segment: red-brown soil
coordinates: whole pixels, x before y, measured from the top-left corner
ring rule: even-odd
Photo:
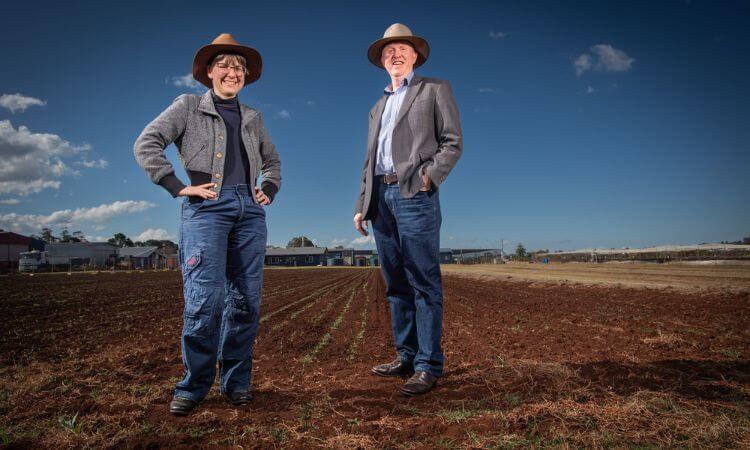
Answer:
[[[564,285],[445,277],[444,348],[447,360],[446,372],[435,391],[421,398],[404,398],[397,393],[403,379],[385,379],[369,375],[371,365],[392,359],[394,352],[382,279],[375,269],[322,269],[266,270],[260,334],[256,345],[253,384],[255,399],[248,407],[230,408],[214,389],[198,411],[186,418],[174,418],[166,411],[173,387],[182,372],[179,342],[182,313],[181,277],[178,272],[17,276],[1,278],[0,377],[0,445],[11,447],[118,447],[135,448],[219,446],[242,448],[361,448],[692,447],[746,447],[750,445],[750,300],[747,292],[701,292]]]

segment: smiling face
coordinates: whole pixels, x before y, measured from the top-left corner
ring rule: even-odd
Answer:
[[[208,77],[211,79],[214,91],[220,98],[233,98],[244,86],[245,78],[247,74],[245,59],[238,55],[218,55],[207,68]]]
[[[384,46],[381,55],[381,63],[391,77],[403,77],[407,75],[412,71],[418,55],[410,43],[403,41],[395,41]]]

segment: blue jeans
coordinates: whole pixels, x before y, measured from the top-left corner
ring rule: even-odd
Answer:
[[[250,390],[253,348],[258,328],[264,259],[267,234],[264,209],[254,202],[250,189],[246,184],[221,189],[218,200],[203,200],[193,197],[183,201],[179,249],[184,287],[184,324],[182,334],[182,351],[185,376],[176,386],[174,396],[200,401],[207,395],[215,379],[217,358],[220,370],[220,389],[222,393]]]
[[[443,374],[444,358],[441,346],[443,307],[442,282],[439,261],[439,252],[441,216],[438,192],[434,189],[428,192],[419,192],[412,198],[403,198],[397,184],[387,185],[380,182],[377,176],[377,213],[371,224],[378,251],[381,268],[386,284],[386,295],[390,305],[392,331],[399,358],[407,362],[412,362],[416,371],[425,371],[439,377]]]

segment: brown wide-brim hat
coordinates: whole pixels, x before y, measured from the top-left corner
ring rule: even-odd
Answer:
[[[387,28],[382,38],[372,43],[368,50],[368,59],[377,67],[384,69],[381,63],[381,57],[383,48],[388,44],[395,41],[407,41],[414,47],[418,56],[413,68],[416,68],[425,63],[429,56],[430,49],[426,40],[420,37],[413,35],[412,31],[404,24],[396,23]]]
[[[239,44],[229,33],[222,33],[210,44],[202,47],[198,50],[194,58],[192,72],[194,78],[201,83],[210,89],[214,87],[207,73],[207,69],[208,65],[215,56],[220,53],[235,53],[241,55],[245,58],[248,72],[245,76],[244,84],[245,86],[258,80],[262,71],[262,59],[260,54],[256,49]]]

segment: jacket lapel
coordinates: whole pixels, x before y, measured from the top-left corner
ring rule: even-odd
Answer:
[[[408,86],[406,94],[400,108],[399,113],[394,124],[394,129],[401,119],[405,116],[413,102],[419,91],[421,87],[421,83],[422,79],[415,74],[412,78],[410,85]]]
[[[216,110],[212,97],[212,90],[207,90],[201,97],[198,106],[198,110],[205,113],[215,116],[219,115]]]
[[[374,110],[374,114],[370,119],[369,129],[370,133],[368,145],[368,155],[371,155],[374,151],[376,147],[377,140],[380,130],[381,120],[385,105],[387,97],[386,95],[383,95],[376,104]]]

